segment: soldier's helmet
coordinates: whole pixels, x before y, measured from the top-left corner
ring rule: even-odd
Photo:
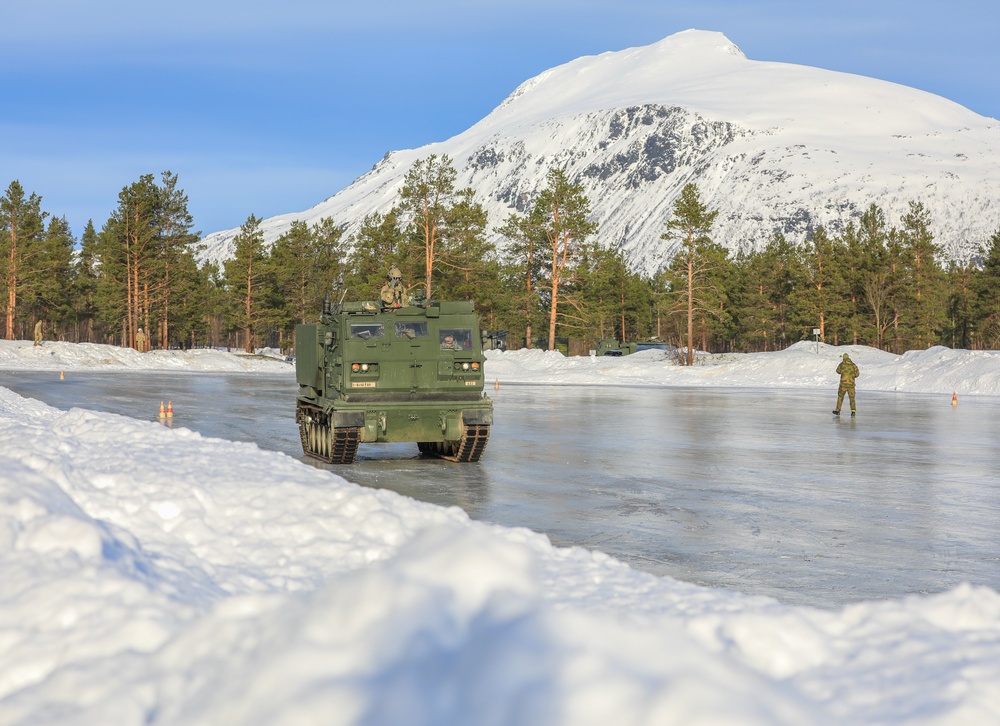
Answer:
[[[849,360],[849,355],[850,354],[846,353],[843,355],[843,359],[845,360]]]
[[[398,268],[394,267],[389,272],[387,276],[388,279],[397,280],[401,280],[402,276],[401,272]]]

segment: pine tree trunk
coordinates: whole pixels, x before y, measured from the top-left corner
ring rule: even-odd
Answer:
[[[558,280],[553,278],[551,293],[552,297],[551,304],[549,325],[548,350],[555,350],[555,345],[556,321],[557,317],[558,291]]]
[[[687,316],[687,338],[688,342],[687,351],[687,365],[692,366],[694,361],[693,346],[694,335],[693,328],[694,302],[693,284],[694,276],[694,261],[693,254],[689,253],[687,275],[687,301],[688,305]]]
[[[8,286],[8,302],[6,314],[6,337],[9,341],[14,339],[14,321],[17,298],[17,280],[18,276],[17,263],[17,231],[12,223],[11,227],[10,238],[11,249],[10,252],[10,259],[6,282]]]
[[[430,211],[425,200],[425,208],[424,212],[425,218],[425,275],[426,297],[429,300],[432,296],[432,274],[434,257],[435,237],[435,230],[430,218]]]

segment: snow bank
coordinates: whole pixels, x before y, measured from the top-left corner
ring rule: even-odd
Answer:
[[[863,371],[857,382],[859,391],[886,391],[970,395],[1000,395],[1000,351],[967,351],[938,347],[896,355],[865,346],[833,346],[802,341],[783,351],[747,354],[717,354],[699,353],[694,367],[682,366],[662,351],[650,350],[623,357],[566,357],[559,353],[539,350],[487,351],[486,378],[497,383],[564,385],[696,386],[770,388],[835,388],[838,378],[834,371],[844,352],[848,352]],[[106,345],[50,342],[35,348],[30,341],[0,341],[0,370],[133,370],[183,372],[265,372],[294,374],[294,367],[274,354],[250,355],[208,349],[138,352],[132,349]]]
[[[939,346],[897,355],[866,346],[831,346],[823,343],[799,342],[782,351],[747,354],[718,354],[698,353],[694,367],[682,366],[663,351],[649,350],[622,357],[566,357],[559,353],[539,350],[487,351],[486,375],[497,382],[532,384],[746,387],[755,388],[828,388],[837,386],[836,367],[845,352],[860,366],[861,374],[857,381],[857,390],[972,395],[1000,395],[1000,351],[976,351],[954,350]]]
[[[351,483],[278,454],[115,416],[78,410],[62,413],[0,389],[0,441],[4,473],[0,512],[4,593],[0,608],[0,720],[6,723],[382,723],[661,723],[666,719],[700,724],[743,718],[742,723],[816,723],[821,711],[812,703],[700,645],[669,618],[651,629],[609,608],[603,579],[636,580],[677,597],[691,588],[637,574],[604,557],[580,551],[556,551],[539,535],[476,524],[458,509],[443,509]],[[567,602],[559,592],[565,576],[592,584],[588,610]]]
[[[0,341],[0,369],[79,370],[118,370],[133,369],[151,371],[189,372],[208,371],[218,372],[293,371],[293,367],[266,348],[261,356],[210,349],[172,350],[154,350],[141,354],[134,349],[100,344],[47,341],[40,346],[34,346],[32,341]]]
[[[688,584],[635,571],[599,552],[553,547],[543,535],[473,522],[460,510],[420,503],[385,490],[366,489],[277,453],[117,416],[75,409],[65,413],[0,389],[0,724],[574,724],[994,724],[1000,709],[1000,595],[988,588],[962,586],[939,595],[854,604],[837,611],[823,611]],[[531,352],[490,354],[490,375],[523,382],[625,382],[651,385],[806,385],[824,375],[841,351],[800,345],[782,353],[711,358],[693,369],[677,368],[648,354],[596,361]],[[899,357],[861,348],[853,351],[868,385],[926,387],[967,379],[969,391],[985,395],[996,380],[997,356],[935,349]],[[145,363],[123,358],[126,369]]]

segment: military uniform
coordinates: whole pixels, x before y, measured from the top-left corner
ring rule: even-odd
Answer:
[[[43,337],[43,321],[39,319],[36,323],[34,330],[34,345],[38,346],[42,345]]]
[[[381,288],[380,295],[383,306],[398,308],[403,306],[405,297],[404,288],[402,281],[401,271],[397,268],[392,268],[387,275],[387,283]]]
[[[839,415],[845,393],[849,398],[851,409],[851,415],[854,416],[856,412],[855,399],[855,380],[860,375],[860,371],[857,365],[850,359],[849,354],[845,353],[841,362],[837,367],[836,371],[841,377],[838,389],[838,396],[836,408],[833,412],[835,415]]]
[[[139,328],[136,337],[136,349],[140,352],[144,352],[147,350],[146,345],[146,336],[144,333],[142,328]]]

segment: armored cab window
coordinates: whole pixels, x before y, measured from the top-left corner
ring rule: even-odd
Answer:
[[[428,337],[428,327],[426,322],[395,322],[395,332],[397,337],[409,339],[425,337]]]
[[[471,328],[453,328],[451,329],[440,329],[439,336],[440,348],[443,350],[468,350],[472,348],[472,333]]]
[[[381,338],[385,336],[384,326],[383,323],[374,323],[369,322],[365,323],[351,323],[351,337],[367,339],[372,338]]]

